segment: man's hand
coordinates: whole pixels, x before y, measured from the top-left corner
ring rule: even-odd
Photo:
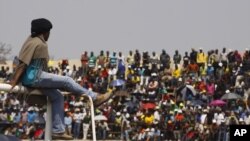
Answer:
[[[13,74],[11,79],[10,84],[12,86],[10,91],[19,83],[22,75],[26,68],[26,64],[22,63],[20,63],[16,68],[16,69]]]

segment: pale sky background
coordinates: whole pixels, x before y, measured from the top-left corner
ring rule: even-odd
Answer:
[[[51,32],[51,36],[48,42],[50,55],[57,59],[67,58],[72,59],[80,58],[82,51],[93,51],[99,54],[100,50],[121,51],[127,54],[129,50],[139,49],[141,51],[155,51],[159,54],[162,49],[166,49],[168,53],[172,55],[177,48],[182,54],[185,51],[190,51],[192,47],[197,49],[201,47],[206,51],[210,49],[221,49],[225,47],[242,51],[246,48],[250,48],[250,0],[40,0],[0,0],[0,42],[11,44],[13,50],[11,56],[17,55],[24,41],[30,33],[30,24],[32,19],[39,18],[47,18],[52,22],[54,27]]]

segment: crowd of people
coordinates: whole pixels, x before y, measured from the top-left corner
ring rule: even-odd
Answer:
[[[182,56],[177,49],[172,57],[164,50],[159,54],[152,52],[129,51],[127,57],[120,52],[100,51],[100,54],[96,55],[92,52],[85,51],[80,57],[81,66],[70,66],[67,60],[63,60],[57,67],[50,67],[48,71],[54,73],[71,77],[84,87],[95,92],[104,93],[110,89],[114,90],[115,94],[113,98],[95,110],[96,119],[97,139],[119,139],[129,141],[150,141],[173,140],[190,141],[194,140],[215,141],[229,141],[229,125],[236,124],[250,124],[249,97],[249,86],[250,52],[247,48],[242,54],[238,51],[224,48],[220,51],[217,49],[204,52],[202,48],[197,49],[199,50],[192,49],[191,52],[186,52]],[[44,125],[46,117],[46,109],[43,105],[26,103],[24,98],[14,94],[8,93],[2,91],[1,96],[0,123],[1,121],[0,131],[7,135],[14,135],[22,138],[41,139],[44,135]],[[65,108],[65,126],[68,135],[72,135],[74,139],[82,138],[87,139],[91,138],[90,120],[91,120],[88,101],[83,97],[70,96],[66,95],[65,98],[64,110]],[[0,76],[4,83],[8,83],[12,73],[9,68],[1,67]]]

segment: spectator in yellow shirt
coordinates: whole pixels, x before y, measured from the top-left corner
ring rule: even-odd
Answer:
[[[154,120],[154,115],[150,113],[147,111],[143,116],[142,114],[142,118],[141,116],[143,122],[147,125],[152,125]]]
[[[177,84],[178,78],[182,77],[181,76],[181,70],[176,63],[175,68],[172,73],[172,78],[173,76],[172,81],[172,86],[176,86]]]
[[[125,74],[127,79],[132,77],[133,73],[134,75],[134,71],[131,66],[132,65],[128,65],[128,68]]]
[[[174,78],[178,79],[181,75],[181,69],[177,66],[179,65],[175,65],[175,68],[173,72],[172,73],[173,78]]]
[[[205,63],[207,59],[206,60],[206,55],[203,51],[202,48],[200,48],[199,53],[197,55],[197,63],[199,67],[203,64],[205,64]]]

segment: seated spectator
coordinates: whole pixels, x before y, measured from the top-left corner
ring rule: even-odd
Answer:
[[[154,115],[152,114],[147,110],[146,113],[141,116],[141,118],[145,124],[146,125],[148,126],[153,124],[154,119]]]
[[[154,78],[150,80],[148,86],[147,90],[149,91],[153,91],[157,89],[159,85],[159,84],[155,77]],[[152,76],[156,76],[155,72],[154,74],[153,72]]]

